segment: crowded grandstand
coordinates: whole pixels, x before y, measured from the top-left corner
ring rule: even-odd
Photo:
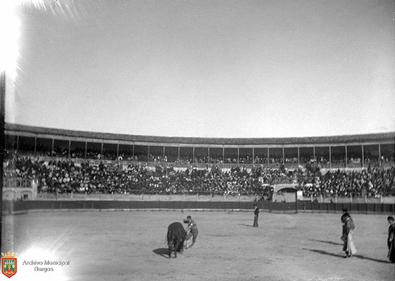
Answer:
[[[178,139],[178,142],[189,142],[190,147],[181,146],[174,138],[143,137],[153,142],[149,145],[136,145],[135,139],[129,146],[125,142],[125,136],[112,135],[112,143],[104,142],[108,135],[96,134],[96,140],[92,140],[92,133],[82,132],[72,132],[14,125],[9,125],[6,134],[6,149],[4,165],[4,187],[26,187],[34,183],[40,193],[129,194],[195,194],[239,196],[244,195],[252,195],[270,198],[275,184],[294,184],[304,197],[316,198],[355,197],[378,197],[395,195],[394,134],[388,134],[331,138],[287,139],[288,145],[269,146],[264,140],[226,139],[215,140],[218,145],[212,148],[205,142],[213,140],[199,140],[202,144],[197,144],[195,139]],[[351,144],[342,146],[338,143],[346,141]],[[275,139],[269,141],[283,143],[284,140]],[[262,146],[257,146],[256,142],[262,142]],[[76,142],[71,139],[78,136]],[[246,144],[249,140],[251,148]],[[164,141],[171,142],[163,145]],[[239,143],[240,147],[233,145]]]

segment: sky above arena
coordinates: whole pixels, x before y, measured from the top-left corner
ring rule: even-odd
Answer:
[[[147,0],[135,1],[105,0],[63,1],[37,0],[31,5],[26,1],[16,9],[20,24],[19,53],[15,81],[7,83],[6,104],[6,121],[11,123],[78,130],[147,135],[211,137],[285,137],[354,134],[395,131],[395,1],[391,0],[292,0],[288,1],[250,0]]]

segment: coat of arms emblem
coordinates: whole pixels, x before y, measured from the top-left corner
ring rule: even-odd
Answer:
[[[10,278],[17,273],[17,259],[14,252],[8,252],[4,254],[2,253],[1,261],[2,273],[9,278]]]

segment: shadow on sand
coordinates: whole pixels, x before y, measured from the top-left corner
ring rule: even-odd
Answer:
[[[153,252],[156,254],[165,258],[169,258],[169,252],[168,248],[156,248],[158,249],[154,249]]]
[[[308,250],[308,251],[317,253],[325,255],[337,257],[342,258],[344,258],[344,255],[333,253],[322,250],[315,249],[311,249],[303,248],[303,250]],[[384,260],[377,259],[363,256],[361,255],[353,255],[352,259],[353,258],[357,258],[372,261],[382,263],[388,263],[388,261]]]
[[[245,224],[238,224],[242,226],[253,227],[253,225]]]
[[[337,257],[342,258],[344,258],[344,255],[333,253],[328,252],[323,250],[313,249],[303,248],[303,250],[308,250],[308,251],[317,253],[325,255]]]
[[[338,246],[342,246],[343,244],[344,243],[340,243],[331,241],[322,240],[310,239],[308,240],[318,242],[329,244]]]
[[[376,262],[383,263],[389,263],[389,261],[377,259],[363,256],[361,255],[354,255],[354,257],[356,257],[360,259],[364,259]]]

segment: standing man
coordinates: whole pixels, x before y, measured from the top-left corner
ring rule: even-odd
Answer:
[[[351,215],[349,214],[347,209],[344,208],[342,209],[343,213],[341,217],[341,222],[344,223],[346,217]]]
[[[343,250],[346,254],[345,258],[352,257],[350,256],[354,255],[357,251],[352,238],[352,233],[355,228],[355,225],[351,216],[348,212],[347,209],[343,209],[343,214],[341,218],[341,220],[343,224],[342,229],[342,235],[341,239],[343,240]]]
[[[197,225],[194,220],[192,220],[191,216],[187,216],[187,219],[183,222],[188,224],[186,230],[187,234],[187,238],[186,239],[188,243],[192,237],[192,242],[189,246],[187,242],[186,250],[187,249],[191,247],[195,244],[198,234],[198,230]]]
[[[253,227],[258,227],[258,222],[259,212],[259,208],[257,204],[254,204],[254,218]]]
[[[395,263],[395,221],[394,217],[390,216],[387,218],[388,224],[389,222],[388,235],[387,241],[388,251],[388,257],[391,263]]]

